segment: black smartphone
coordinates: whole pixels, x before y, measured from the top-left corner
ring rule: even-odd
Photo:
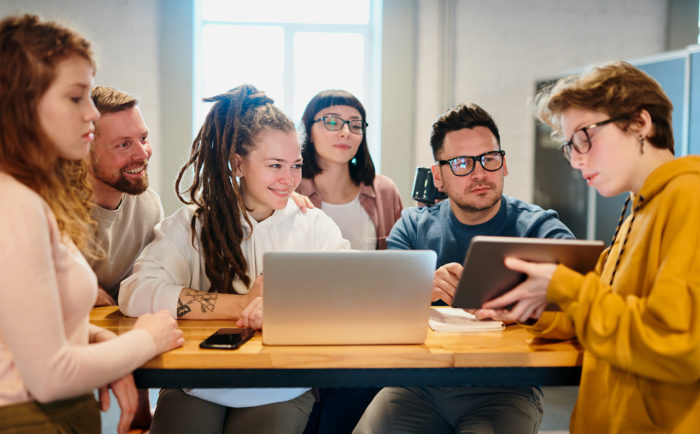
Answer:
[[[232,328],[223,328],[218,330],[199,344],[200,348],[221,349],[237,349],[254,335],[255,330],[247,328],[246,329]]]

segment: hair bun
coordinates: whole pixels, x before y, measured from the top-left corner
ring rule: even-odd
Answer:
[[[243,94],[243,102],[242,100],[243,110],[245,111],[250,108],[274,103],[274,100],[266,95],[263,91],[258,90],[257,88],[252,85],[248,84],[244,84],[240,86],[231,90],[232,93],[238,90]]]
[[[211,97],[203,98],[204,103],[205,102],[223,103],[223,106],[228,107],[230,103],[235,107],[240,107],[240,111],[241,115],[250,109],[256,107],[274,103],[273,99],[267,96],[264,92],[249,84],[243,84],[227,91],[227,92]]]

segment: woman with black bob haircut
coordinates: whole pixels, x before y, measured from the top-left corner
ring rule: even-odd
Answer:
[[[314,206],[321,209],[331,217],[340,228],[344,238],[349,240],[353,249],[362,250],[387,249],[386,238],[401,212],[402,204],[398,189],[390,178],[377,174],[367,145],[366,134],[367,125],[365,108],[355,96],[345,90],[325,90],[314,96],[307,105],[302,117],[302,180],[296,191],[310,198]],[[378,390],[374,388],[324,388],[319,390],[319,398],[314,407],[305,433],[350,433]]]
[[[343,90],[325,90],[314,96],[307,105],[302,117],[302,155],[303,159],[302,174],[303,179],[297,191],[309,197],[312,203],[328,214],[340,227],[344,237],[350,241],[353,249],[367,250],[386,249],[386,239],[394,223],[400,216],[402,205],[398,189],[390,178],[376,173],[366,140],[366,111],[361,102],[352,94]]]
[[[375,177],[375,168],[370,155],[365,133],[367,126],[365,109],[361,102],[352,94],[343,90],[325,90],[314,96],[307,105],[302,116],[303,129],[302,155],[304,159],[302,172],[304,178],[312,178],[323,171],[317,160],[316,150],[310,133],[320,111],[326,108],[336,106],[346,106],[354,108],[358,111],[362,122],[356,124],[362,127],[361,141],[356,153],[348,163],[351,179],[357,184],[371,185]]]

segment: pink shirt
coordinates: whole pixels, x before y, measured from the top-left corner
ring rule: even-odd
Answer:
[[[31,400],[46,402],[77,396],[124,376],[156,355],[155,342],[145,330],[134,330],[103,343],[87,345],[101,329],[88,323],[89,314],[96,297],[97,285],[96,277],[74,244],[68,239],[60,235],[55,217],[46,202],[36,193],[4,172],[0,172],[0,284],[0,406]]]

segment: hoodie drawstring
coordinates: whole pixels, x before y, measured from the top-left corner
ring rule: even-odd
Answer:
[[[638,203],[631,212],[631,221],[624,239],[618,256],[614,266],[609,285],[612,286],[615,275],[625,249],[637,212],[641,206],[641,202],[645,199],[640,194]],[[633,196],[631,192],[625,201],[617,226],[611,241],[610,248],[608,251],[608,257],[606,257],[606,262],[619,233],[621,227],[624,221],[626,212],[629,204]]]

